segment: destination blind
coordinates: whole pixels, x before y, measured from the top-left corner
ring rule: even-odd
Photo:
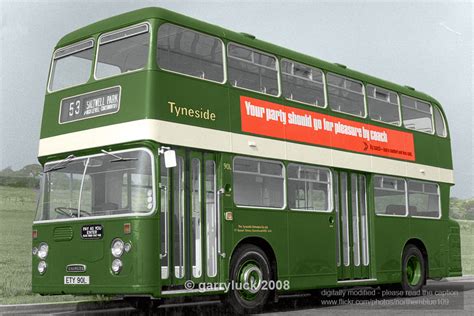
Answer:
[[[118,112],[120,107],[121,88],[118,86],[109,88],[63,99],[61,103],[59,120],[59,124],[95,117]]]

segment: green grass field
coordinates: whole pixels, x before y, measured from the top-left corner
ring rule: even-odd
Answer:
[[[474,220],[459,220],[458,223],[460,224],[461,234],[461,249],[462,257],[463,275],[474,275]]]
[[[36,207],[36,193],[33,189],[23,188],[16,188],[0,186],[0,231],[2,234],[2,239],[0,251],[0,304],[38,303],[45,302],[52,302],[91,299],[91,297],[57,296],[42,296],[31,293],[31,229]]]
[[[0,251],[0,304],[36,303],[81,300],[97,299],[97,297],[76,297],[68,295],[64,296],[42,296],[31,293],[31,228],[36,206],[36,192],[32,189],[0,186],[0,231],[2,234],[2,239]],[[474,221],[459,221],[461,228],[462,255],[463,271],[465,275],[474,275]]]

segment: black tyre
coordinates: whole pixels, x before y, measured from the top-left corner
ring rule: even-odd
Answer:
[[[416,246],[412,245],[407,245],[404,250],[402,261],[402,278],[401,287],[404,292],[406,296],[412,296],[421,295],[421,291],[422,287],[425,283],[426,279],[426,264],[422,253]]]
[[[255,313],[261,311],[271,296],[271,292],[268,288],[268,283],[272,278],[272,273],[270,263],[265,253],[257,246],[249,244],[245,244],[236,250],[231,260],[230,271],[230,279],[233,285],[227,294],[226,300],[231,306],[235,312],[240,314],[249,313]]]

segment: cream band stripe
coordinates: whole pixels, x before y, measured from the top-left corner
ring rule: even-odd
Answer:
[[[378,173],[454,184],[453,170],[386,158],[366,155],[338,150],[265,138],[251,135],[246,135],[159,120],[145,119],[101,127],[40,139],[38,156],[42,157],[55,154],[80,150],[147,139],[166,144],[239,154],[249,155],[268,158],[304,162],[318,165],[362,171],[372,173]]]

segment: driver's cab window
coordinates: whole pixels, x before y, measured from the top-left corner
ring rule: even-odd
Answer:
[[[41,187],[41,194],[37,212],[36,220],[43,220],[66,219],[81,217],[119,215],[135,213],[150,213],[155,207],[152,155],[144,150],[129,150],[91,156],[87,158],[78,158],[66,159],[62,161],[49,163],[45,167],[45,172]]]
[[[109,164],[105,163],[94,171],[94,167],[88,168],[89,181],[85,178],[81,200],[81,209],[86,211],[94,216],[114,215],[138,212],[148,212],[152,210],[154,205],[153,188],[153,180],[150,167],[152,163],[140,163],[139,160],[146,159],[150,157],[145,153],[140,159],[124,161],[117,161]],[[108,161],[108,156],[103,158]]]
[[[150,175],[138,174],[128,172],[123,174],[122,181],[122,199],[121,203],[123,208],[132,209],[151,209],[153,200],[152,195],[152,179]]]

